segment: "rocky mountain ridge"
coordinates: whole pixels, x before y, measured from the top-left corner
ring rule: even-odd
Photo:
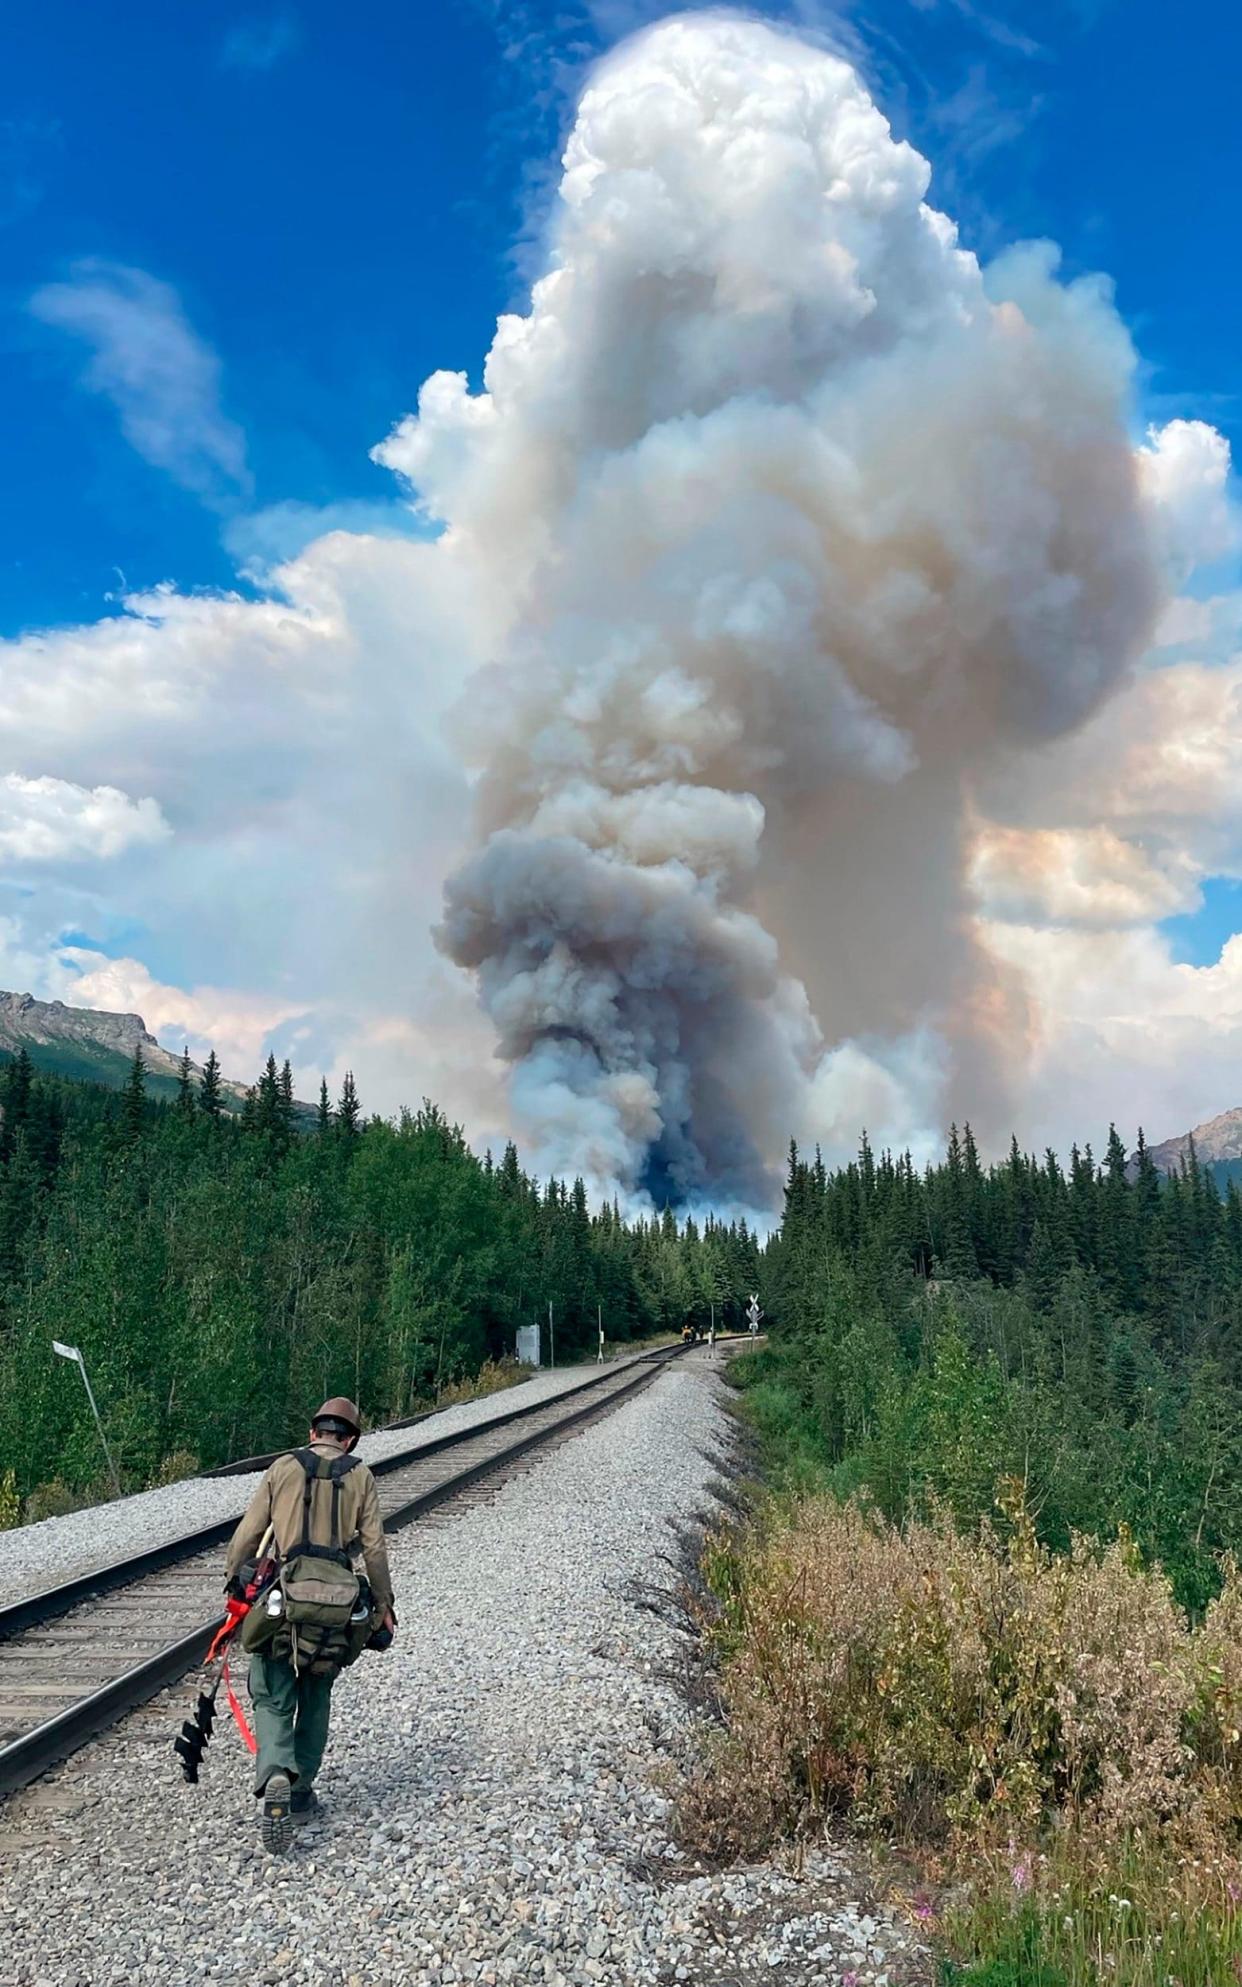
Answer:
[[[46,1046],[62,1041],[94,1045],[117,1052],[130,1060],[140,1045],[147,1067],[160,1073],[177,1075],[179,1059],[161,1046],[140,1015],[70,1007],[61,1001],[43,1002],[28,994],[0,990],[0,1049],[15,1050],[35,1044]]]
[[[1235,1162],[1242,1162],[1242,1108],[1233,1108],[1204,1122],[1187,1132],[1150,1146],[1149,1153],[1158,1170],[1165,1173],[1178,1171],[1184,1158],[1188,1157],[1192,1139],[1198,1160],[1205,1165],[1228,1167]]]
[[[94,1080],[113,1087],[125,1081],[137,1049],[141,1048],[149,1089],[156,1095],[167,1094],[178,1080],[181,1057],[160,1045],[139,1014],[71,1007],[59,1000],[44,1002],[27,993],[0,990],[0,1057],[15,1055],[23,1047],[37,1066],[51,1073]],[[245,1096],[245,1085],[222,1078],[221,1089],[227,1104],[239,1107]],[[196,1079],[202,1067],[191,1064]]]

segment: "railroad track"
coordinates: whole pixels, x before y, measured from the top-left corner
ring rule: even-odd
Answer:
[[[0,1608],[0,1796],[19,1788],[201,1662],[209,1637],[223,1616],[221,1548],[236,1526],[233,1517]],[[528,1403],[448,1435],[432,1436],[373,1464],[386,1531],[393,1532],[524,1458],[530,1451],[604,1413],[649,1384],[684,1348],[674,1345],[609,1367],[549,1400]]]

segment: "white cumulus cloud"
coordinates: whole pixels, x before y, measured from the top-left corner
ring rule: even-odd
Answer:
[[[229,1074],[249,1081],[269,1047],[292,1058],[303,1096],[354,1067],[368,1107],[391,1109],[430,1090],[473,1125],[500,1134],[486,1027],[430,942],[443,878],[467,840],[468,782],[440,732],[444,712],[489,644],[492,611],[486,587],[429,544],[338,530],[321,537],[270,579],[271,595],[258,601],[168,589],[129,598],[105,620],[0,642],[0,754],[38,760],[66,812],[72,793],[102,785],[145,797],[136,816],[118,814],[85,882],[69,849],[42,866],[37,893],[0,883],[0,984],[74,1002],[136,1009],[176,1047],[217,1048]],[[108,944],[119,929],[132,956],[118,962],[60,940],[67,928]],[[151,974],[134,931],[154,938],[165,970]],[[176,820],[177,835],[155,837],[153,809]]]
[[[73,861],[82,858],[111,858],[132,847],[162,842],[171,832],[156,801],[149,797],[135,800],[113,786],[102,785],[89,789],[49,776],[30,778],[13,773],[0,777],[0,862]]]
[[[57,996],[72,1005],[141,1015],[150,1031],[177,1049],[185,1043],[199,1056],[214,1047],[228,1073],[249,1081],[264,1061],[265,1046],[274,1030],[301,1013],[297,1003],[210,985],[185,989],[158,981],[142,963],[131,958],[104,958],[81,947],[64,948],[53,976]]]
[[[1182,580],[1196,568],[1226,557],[1242,543],[1237,516],[1229,495],[1230,451],[1228,442],[1218,431],[1202,421],[1179,419],[1150,429],[1147,444],[1138,452],[1142,479],[1156,509],[1161,533],[1177,579]]]
[[[1197,907],[1199,872],[1180,843],[1157,853],[1107,827],[1018,829],[985,823],[981,827],[972,847],[970,879],[981,905],[990,915],[1018,922],[1028,918],[1109,928],[1145,923]]]

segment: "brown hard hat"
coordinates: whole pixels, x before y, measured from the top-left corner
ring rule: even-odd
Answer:
[[[312,1418],[312,1427],[322,1420],[332,1418],[347,1423],[356,1435],[361,1433],[361,1417],[357,1405],[347,1397],[329,1397]]]

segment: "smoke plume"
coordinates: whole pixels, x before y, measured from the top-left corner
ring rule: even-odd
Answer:
[[[477,846],[448,882],[441,945],[474,976],[510,1070],[514,1120],[545,1162],[630,1198],[770,1205],[786,1138],[851,1107],[851,1081],[868,1097],[896,1060],[918,1060],[940,1106],[987,1124],[1006,1117],[1005,1068],[1024,1040],[1023,1003],[973,937],[968,851],[974,783],[1002,754],[1037,753],[1094,711],[1145,644],[1162,589],[1151,506],[1128,434],[1133,351],[1101,281],[1058,282],[1053,250],[1027,246],[983,270],[927,199],[929,165],[893,133],[846,62],[757,21],[698,14],[666,21],[618,49],[592,76],[568,142],[546,266],[525,315],[501,318],[478,395],[460,374],[436,373],[378,456],[405,475],[498,610],[500,634],[460,716],[462,744],[477,772]]]

